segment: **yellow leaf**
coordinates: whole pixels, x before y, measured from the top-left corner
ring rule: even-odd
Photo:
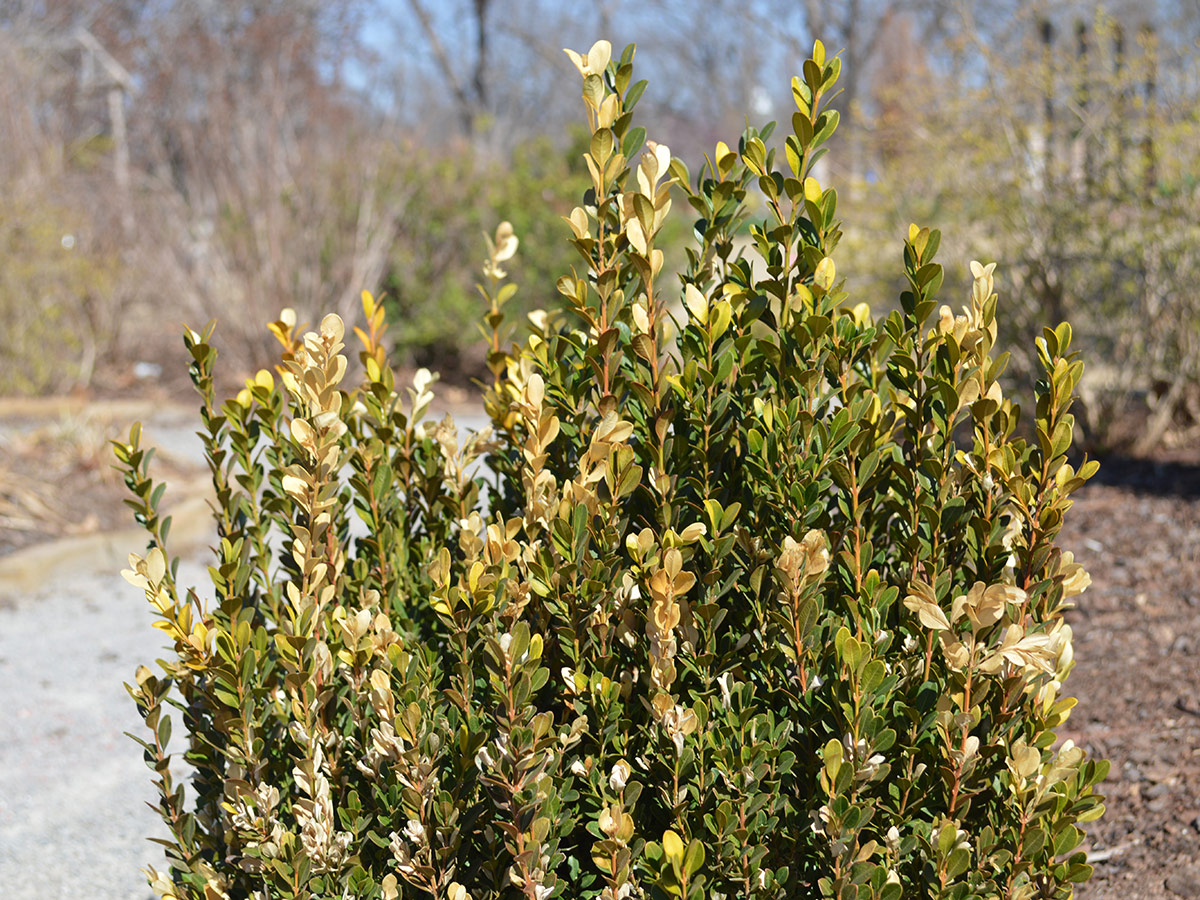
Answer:
[[[602,103],[598,115],[597,123],[600,128],[611,128],[613,124],[616,120],[620,111],[620,97],[615,93],[608,96]]]
[[[589,50],[586,59],[587,73],[600,75],[604,72],[610,62],[612,49],[611,42],[602,39],[595,42]]]
[[[563,48],[563,52],[568,55],[569,58],[575,66],[581,75],[586,75],[586,62],[584,57],[574,50]]]
[[[949,630],[950,624],[943,610],[937,605],[926,598],[911,594],[904,599],[904,605],[909,609],[917,613],[919,619],[925,627],[936,630]]]
[[[148,581],[144,576],[132,569],[123,569],[121,572],[122,577],[133,586],[145,590],[148,586]]]
[[[836,267],[831,257],[824,257],[817,266],[814,275],[814,285],[825,291],[829,291],[832,287],[836,278]]]
[[[308,486],[306,482],[300,478],[290,475],[284,475],[282,479],[282,486],[284,490],[288,495],[299,498],[306,496],[308,490]]]
[[[336,342],[341,341],[344,334],[344,324],[341,318],[335,314],[328,314],[322,320],[320,327],[321,336]]]
[[[495,244],[496,250],[493,259],[497,263],[506,261],[514,256],[519,245],[519,241],[513,230],[511,223],[504,221],[497,227]]]
[[[673,584],[673,588],[675,596],[680,596],[684,594],[693,587],[696,582],[695,576],[689,572],[680,572],[674,579]]]
[[[708,316],[708,302],[705,296],[692,284],[688,284],[685,288],[685,294],[684,301],[688,310],[697,321],[702,324],[706,324]]]
[[[683,843],[679,835],[672,830],[668,830],[664,833],[663,840],[663,850],[668,859],[674,862],[681,862],[685,851]]]
[[[160,547],[154,547],[149,553],[146,558],[146,575],[149,582],[153,584],[157,584],[161,582],[166,572],[166,557]]]
[[[640,222],[637,218],[630,218],[626,224],[625,232],[630,244],[637,253],[644,257],[647,250],[647,242],[646,237]]]
[[[532,406],[536,408],[540,407],[544,398],[544,382],[540,374],[534,373],[529,379],[526,386],[526,394],[527,402]]]
[[[307,445],[312,444],[315,440],[315,433],[311,425],[306,421],[302,419],[293,419],[290,426],[291,433],[295,441],[302,445]]]
[[[581,208],[575,207],[567,220],[571,226],[576,238],[581,239],[589,235],[589,222],[586,212]]]

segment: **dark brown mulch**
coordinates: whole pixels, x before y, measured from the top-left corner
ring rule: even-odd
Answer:
[[[1080,492],[1062,535],[1062,542],[1091,573],[1093,583],[1068,618],[1074,630],[1076,666],[1067,686],[1080,703],[1059,734],[1111,761],[1111,771],[1101,790],[1107,797],[1107,815],[1089,827],[1089,844],[1095,867],[1094,879],[1076,893],[1081,900],[1200,897],[1200,452],[1165,454],[1154,460],[1113,458],[1104,462],[1097,478]]]

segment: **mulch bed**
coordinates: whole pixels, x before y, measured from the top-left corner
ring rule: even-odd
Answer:
[[[69,424],[54,422],[14,430],[0,439],[0,556],[50,539],[107,531],[130,526],[133,513],[121,502],[128,494],[118,473],[112,469],[113,458],[107,442],[108,434],[94,422],[73,422]]]
[[[1200,897],[1200,453],[1163,455],[1153,460],[1107,459],[1095,480],[1079,492],[1060,541],[1092,575],[1092,585],[1067,618],[1074,629],[1076,666],[1066,686],[1080,703],[1059,733],[1111,762],[1111,772],[1101,789],[1108,799],[1106,816],[1087,827],[1096,875],[1076,893],[1083,900]]]
[[[115,462],[110,440],[126,438],[130,421],[147,419],[170,406],[167,395],[161,394],[132,403],[113,400],[93,406],[86,398],[53,398],[47,401],[0,399],[0,556],[55,539],[110,532],[135,526],[132,511],[123,501],[130,496]],[[158,453],[153,461],[152,476],[174,488],[193,480],[201,470],[196,463]]]

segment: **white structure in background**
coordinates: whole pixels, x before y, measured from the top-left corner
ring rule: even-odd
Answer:
[[[129,72],[120,64],[86,28],[78,28],[72,38],[83,50],[80,72],[80,86],[85,89],[97,87],[106,89],[109,120],[114,148],[114,178],[118,188],[121,205],[120,211],[122,228],[127,233],[133,229],[134,221],[130,193],[130,162],[125,113],[125,97],[132,92],[133,79]],[[62,240],[67,248],[67,236]]]

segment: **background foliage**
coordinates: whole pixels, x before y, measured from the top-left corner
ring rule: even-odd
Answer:
[[[963,55],[975,58],[978,78],[944,79],[902,46],[890,49],[889,84],[879,89],[880,107],[865,121],[873,131],[879,152],[873,157],[871,177],[848,206],[867,226],[853,235],[866,284],[887,295],[890,261],[869,251],[916,213],[955,223],[955,246],[985,247],[998,258],[1012,261],[1013,296],[1006,328],[1014,339],[1035,329],[1039,321],[1069,318],[1092,365],[1085,386],[1085,433],[1101,445],[1125,442],[1139,429],[1138,451],[1149,451],[1176,428],[1176,440],[1198,423],[1197,336],[1200,332],[1200,294],[1195,290],[1200,234],[1186,209],[1196,202],[1200,161],[1200,105],[1185,86],[1197,84],[1197,46],[1174,42],[1147,18],[1118,20],[1103,12],[1078,11],[1072,20],[1032,4],[1017,13],[1006,34],[988,35],[973,18],[956,44]],[[1037,371],[1031,354],[1018,354],[1011,372],[1027,380]],[[1137,412],[1147,406],[1153,411],[1147,423]]]
[[[480,255],[482,237],[504,219],[510,220],[522,240],[523,252],[512,264],[514,275],[526,285],[512,311],[547,306],[556,277],[570,265],[569,247],[561,240],[562,220],[588,184],[582,158],[583,140],[575,140],[572,152],[564,152],[546,138],[536,138],[513,149],[511,160],[503,164],[453,157],[436,161],[419,178],[413,201],[427,214],[401,226],[401,235],[392,250],[383,286],[393,321],[405,323],[396,336],[414,364],[435,366],[440,370],[479,372],[482,364],[476,327],[480,300],[473,276],[462,264]]]
[[[472,354],[471,283],[455,265],[503,218],[516,223],[531,287],[562,262],[558,217],[572,205],[583,171],[576,110],[563,98],[560,48],[601,32],[637,40],[647,53],[646,72],[674,89],[647,100],[662,139],[676,146],[709,146],[742,130],[748,109],[756,122],[791,115],[778,72],[796,71],[816,34],[845,53],[850,72],[834,105],[843,115],[842,151],[817,173],[839,178],[852,222],[842,270],[878,311],[899,289],[888,247],[914,218],[935,218],[947,227],[951,277],[965,291],[968,247],[985,248],[1012,265],[1014,312],[1003,322],[1018,346],[1029,346],[1042,320],[1076,322],[1078,342],[1096,362],[1083,384],[1085,437],[1100,444],[1179,442],[1200,425],[1200,364],[1195,219],[1200,14],[1191,2],[906,0],[713,0],[700,17],[682,0],[563,5],[545,0],[357,0],[202,4],[9,0],[0,5],[0,118],[6,138],[0,158],[0,189],[15,200],[6,227],[1,301],[5,392],[51,392],[97,384],[130,386],[136,361],[163,363],[175,352],[157,325],[164,308],[173,320],[223,319],[229,355],[244,375],[270,359],[260,326],[286,305],[311,318],[330,308],[349,318],[364,287],[393,303],[392,342],[407,365],[435,362],[451,377],[479,376],[482,362]],[[672,270],[680,267],[684,221],[663,240]],[[57,322],[65,337],[52,363],[42,354],[42,337]],[[1030,379],[1036,370],[1031,354],[1019,354],[1007,377]],[[518,204],[532,189],[543,203]],[[545,301],[524,292],[517,303]]]

